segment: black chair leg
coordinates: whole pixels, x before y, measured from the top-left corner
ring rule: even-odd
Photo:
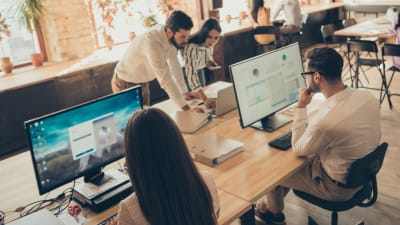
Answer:
[[[338,216],[337,212],[333,211],[335,212],[332,212],[331,221],[331,225],[338,225]]]
[[[308,225],[318,225],[318,223],[310,216],[308,216]]]
[[[251,209],[249,209],[246,213],[241,216],[240,217],[240,224],[243,225],[255,225],[255,219],[254,208],[254,204]]]
[[[386,96],[388,101],[388,103],[391,110],[393,106],[391,100],[391,95],[389,91],[389,86],[387,82],[386,77],[383,73],[381,76],[382,82],[381,86],[380,99],[380,103],[382,104]]]

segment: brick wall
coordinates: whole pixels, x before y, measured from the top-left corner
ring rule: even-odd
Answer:
[[[87,0],[81,0],[57,1],[51,0],[41,0],[47,10],[46,17],[42,20],[43,27],[42,28],[47,55],[49,61],[61,61],[83,57],[87,56],[94,52],[95,48],[95,40],[89,13],[87,9]]]
[[[93,53],[96,49],[95,33],[93,31],[92,24],[87,4],[88,4],[88,0],[68,0],[70,1],[41,0],[46,9],[46,15],[42,22],[42,28],[48,61],[61,61],[79,58],[87,56]],[[176,8],[184,11],[193,18],[194,26],[193,32],[197,31],[200,25],[197,13],[199,5],[197,0],[195,5],[192,0],[181,0],[180,5]]]

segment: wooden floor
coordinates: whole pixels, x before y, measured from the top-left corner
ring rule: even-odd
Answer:
[[[366,225],[392,225],[400,223],[400,96],[392,96],[392,101],[394,106],[391,111],[386,100],[381,107],[381,119],[382,133],[381,142],[385,141],[389,143],[389,147],[382,167],[377,177],[378,183],[378,200],[374,205],[368,208],[364,208],[356,207],[348,211],[339,213],[339,224],[344,225],[355,224],[360,220],[364,220]],[[307,216],[310,215],[321,225],[326,225],[330,224],[330,212],[307,203],[300,199],[299,200],[291,191],[285,201],[285,212],[287,225],[303,225],[307,224]],[[379,87],[381,80],[375,68],[367,71],[367,76],[370,82],[367,86],[374,87]],[[390,89],[394,93],[400,93],[400,74],[396,74]],[[380,92],[370,90],[374,95],[378,96]],[[366,84],[366,81],[362,78],[363,83]]]

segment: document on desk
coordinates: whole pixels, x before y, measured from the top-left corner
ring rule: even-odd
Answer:
[[[194,160],[199,162],[210,166],[214,166],[243,151],[243,147],[244,143],[239,141],[224,137],[212,132],[210,132],[203,134],[199,135],[187,140],[186,143],[189,150],[193,155]]]
[[[212,117],[208,114],[204,113],[190,112],[181,111],[177,111],[171,115],[172,118],[182,133],[186,133],[191,134],[197,131],[198,130],[210,121],[211,121]]]

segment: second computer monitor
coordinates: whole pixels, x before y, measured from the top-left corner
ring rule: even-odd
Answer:
[[[276,115],[275,113],[297,101],[298,94],[300,88],[305,87],[305,82],[301,75],[303,71],[303,66],[298,42],[248,59],[229,66],[231,75],[233,82],[240,118],[242,128],[250,126],[270,132],[290,122],[292,118],[282,115]]]

